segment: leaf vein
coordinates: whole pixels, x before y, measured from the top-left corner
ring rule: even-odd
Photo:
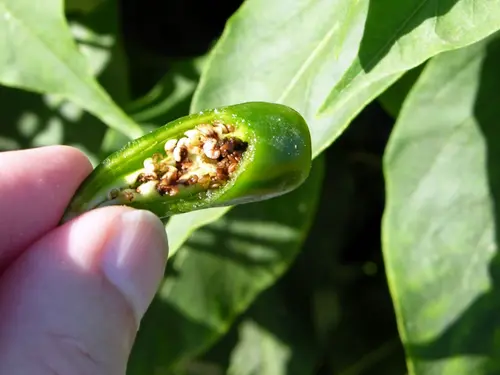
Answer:
[[[35,30],[27,26],[23,19],[3,2],[1,4],[6,11],[12,15],[11,19],[15,20],[21,28],[25,30],[27,34],[32,36],[34,40],[38,41],[42,45],[43,45],[50,55],[52,55],[59,64],[62,65],[65,70],[68,71],[81,82],[86,86],[86,82],[82,80],[80,75],[76,72],[70,64],[66,64],[64,58],[62,57],[51,48],[49,43]],[[75,53],[79,53],[78,49]]]
[[[336,23],[321,39],[311,53],[301,65],[300,69],[296,72],[283,92],[276,102],[281,103],[293,89],[299,80],[304,74],[314,61],[317,56],[331,38],[336,30],[338,29],[338,23]]]

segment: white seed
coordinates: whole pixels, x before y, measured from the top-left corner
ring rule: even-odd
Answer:
[[[189,139],[187,138],[181,138],[178,142],[176,147],[174,148],[173,153],[174,158],[177,162],[181,162],[183,158],[183,154],[187,148],[188,144],[189,146]]]
[[[175,139],[170,139],[165,143],[165,147],[164,147],[166,152],[169,153],[173,152],[173,151],[177,144],[177,140]]]
[[[217,159],[220,155],[220,150],[216,148],[216,140],[212,138],[210,138],[205,142],[203,146],[203,150],[206,156],[212,159]]]
[[[179,140],[177,144],[177,147],[188,147],[190,145],[190,141],[189,138],[184,137],[180,139]]]
[[[154,163],[152,158],[146,158],[143,163],[144,169],[145,169],[147,173],[154,173],[155,167]]]
[[[185,184],[189,179],[188,175],[184,174],[186,175],[182,175],[177,181],[177,184]]]
[[[195,129],[190,129],[192,130],[189,130],[184,133],[189,139],[196,140],[199,138],[200,133],[199,131]]]
[[[174,157],[175,161],[180,162],[181,162],[182,158],[182,154],[183,148],[179,147],[176,147],[173,152]]]
[[[202,154],[202,150],[201,147],[197,146],[192,146],[189,150],[190,154],[194,155],[198,155]]]
[[[218,122],[214,124],[215,129],[220,131],[222,135],[223,134],[227,134],[229,132],[227,126],[225,124]]]
[[[151,194],[154,190],[156,186],[158,183],[158,181],[148,181],[148,182],[141,184],[138,188],[137,186],[136,192],[142,195],[149,194]]]
[[[203,124],[198,126],[198,130],[204,135],[207,137],[214,137],[216,134],[214,130],[211,126],[206,124]]]

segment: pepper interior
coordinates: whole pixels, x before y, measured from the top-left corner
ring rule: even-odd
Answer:
[[[211,124],[201,124],[183,134],[186,136],[179,139],[170,139],[166,141],[164,149],[165,153],[156,153],[144,161],[144,167],[137,176],[134,183],[127,188],[119,190],[115,188],[108,193],[108,199],[114,199],[131,201],[138,195],[149,195],[155,191],[161,195],[175,196],[183,189],[190,186],[204,190],[215,189],[220,187],[226,183],[236,171],[243,155],[248,147],[248,143],[234,136],[234,126],[220,122],[215,122]]]

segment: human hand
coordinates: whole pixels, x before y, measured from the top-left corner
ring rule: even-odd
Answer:
[[[0,374],[16,375],[21,374],[92,374],[125,374],[127,360],[141,319],[152,299],[162,278],[167,258],[168,248],[164,229],[159,219],[151,213],[124,207],[107,207],[94,210],[56,228],[66,206],[80,183],[93,169],[86,157],[76,149],[64,146],[54,146],[27,150],[0,153]]]

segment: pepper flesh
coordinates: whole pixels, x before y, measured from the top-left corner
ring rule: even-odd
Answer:
[[[271,198],[287,193],[302,184],[309,174],[311,166],[311,142],[308,126],[300,114],[286,105],[263,102],[249,102],[204,111],[177,119],[126,145],[99,164],[78,189],[63,217],[62,223],[92,209],[109,205],[124,205],[152,211],[161,218],[200,209],[248,203]]]

